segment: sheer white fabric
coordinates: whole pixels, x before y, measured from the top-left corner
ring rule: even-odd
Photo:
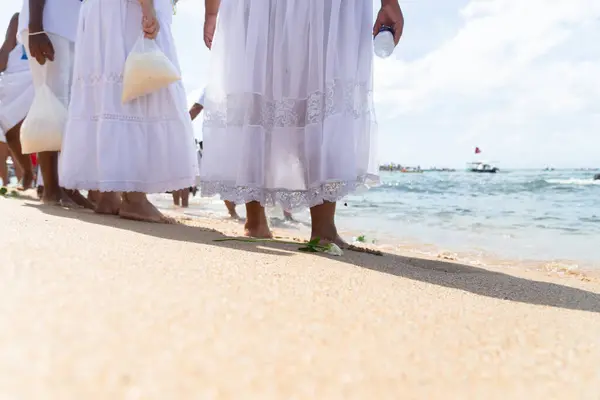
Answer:
[[[222,0],[212,51],[212,66],[205,99],[204,146],[201,174],[201,189],[204,196],[220,194],[223,199],[241,203],[257,201],[264,205],[280,204],[286,209],[315,206],[326,201],[337,201],[361,185],[377,185],[376,128],[372,99],[372,2],[363,0]]]
[[[137,1],[113,0],[87,0],[82,7],[76,50],[76,58],[70,115],[65,135],[60,163],[60,182],[65,188],[110,191],[156,193],[186,188],[195,184],[198,170],[193,130],[187,109],[185,92],[180,82],[125,104],[121,103],[123,72],[126,57],[141,33],[141,9]],[[170,0],[155,0],[161,27],[157,42],[160,48],[179,69],[170,29],[171,9]]]
[[[0,141],[6,141],[2,139],[6,133],[24,119],[31,106],[34,95],[34,91],[31,73],[29,69],[29,62],[25,56],[25,50],[22,45],[18,45],[10,52],[6,70],[0,74]]]

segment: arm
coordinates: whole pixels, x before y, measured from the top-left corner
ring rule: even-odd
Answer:
[[[45,6],[45,0],[29,0],[29,13],[30,11],[29,29],[30,33],[34,33],[43,31],[43,13]]]
[[[219,8],[220,4],[220,0],[205,0],[205,12],[204,35],[204,41],[207,47],[211,50],[215,30],[216,28],[216,21]]]
[[[5,40],[3,44],[0,49],[0,73],[6,70],[7,65],[10,52],[16,47],[17,43],[16,38],[18,27],[18,14],[15,14],[11,19],[6,34]]]
[[[44,65],[47,60],[54,61],[54,48],[50,39],[45,33],[39,33],[44,32],[43,21],[43,17],[45,5],[45,0],[28,0],[29,4],[30,17],[28,26],[29,30],[29,50],[31,55],[40,65]]]
[[[154,0],[138,0],[143,9],[145,7],[154,9]]]
[[[155,39],[158,34],[160,26],[156,17],[156,12],[154,4],[154,0],[138,0],[141,6],[142,10],[142,28],[144,32],[146,38]]]
[[[219,8],[220,4],[220,0],[205,0],[205,15],[215,15],[215,17],[218,13]]]
[[[203,106],[197,103],[195,103],[191,108],[189,112],[190,114],[191,119],[193,120],[202,112],[203,108]]]

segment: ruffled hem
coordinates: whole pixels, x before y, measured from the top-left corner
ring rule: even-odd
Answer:
[[[132,181],[102,181],[98,182],[88,181],[81,181],[66,179],[61,179],[60,184],[67,189],[82,190],[96,190],[102,192],[127,192],[156,193],[161,193],[178,190],[195,186],[196,182],[195,176],[161,182],[161,181],[152,182]]]
[[[336,181],[326,182],[304,191],[298,191],[283,189],[267,189],[254,187],[238,186],[221,181],[207,182],[200,182],[201,196],[206,197],[212,197],[218,195],[224,200],[230,201],[236,204],[243,204],[254,201],[258,202],[264,207],[268,207],[278,205],[289,211],[314,207],[327,202],[337,202],[360,188],[370,188],[380,184],[379,176],[368,174],[359,177],[353,181]]]

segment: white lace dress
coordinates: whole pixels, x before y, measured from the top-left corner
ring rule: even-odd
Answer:
[[[212,51],[212,63],[209,82],[206,90],[205,119],[203,131],[204,149],[200,179],[203,196],[221,195],[223,199],[239,203],[257,201],[266,206],[279,204],[287,210],[318,205],[326,201],[337,201],[360,185],[378,184],[376,153],[376,127],[372,102],[372,2],[368,0],[222,0]]]
[[[64,138],[60,163],[60,184],[66,188],[108,191],[158,193],[186,188],[195,185],[198,170],[193,131],[187,108],[185,91],[180,81],[166,88],[125,104],[121,102],[123,71],[126,58],[134,44],[141,34],[141,9],[137,1],[125,0],[86,0],[82,6],[75,50],[74,82],[67,126]],[[172,6],[170,0],[154,0],[161,26],[157,43],[164,53],[178,66],[171,30]]]

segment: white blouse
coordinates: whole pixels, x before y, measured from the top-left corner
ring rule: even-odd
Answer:
[[[80,9],[83,0],[46,0],[43,18],[43,25],[46,32],[55,34],[63,37],[73,42],[75,42],[78,25]],[[19,17],[19,34],[29,28],[29,0],[23,0],[22,10]]]

